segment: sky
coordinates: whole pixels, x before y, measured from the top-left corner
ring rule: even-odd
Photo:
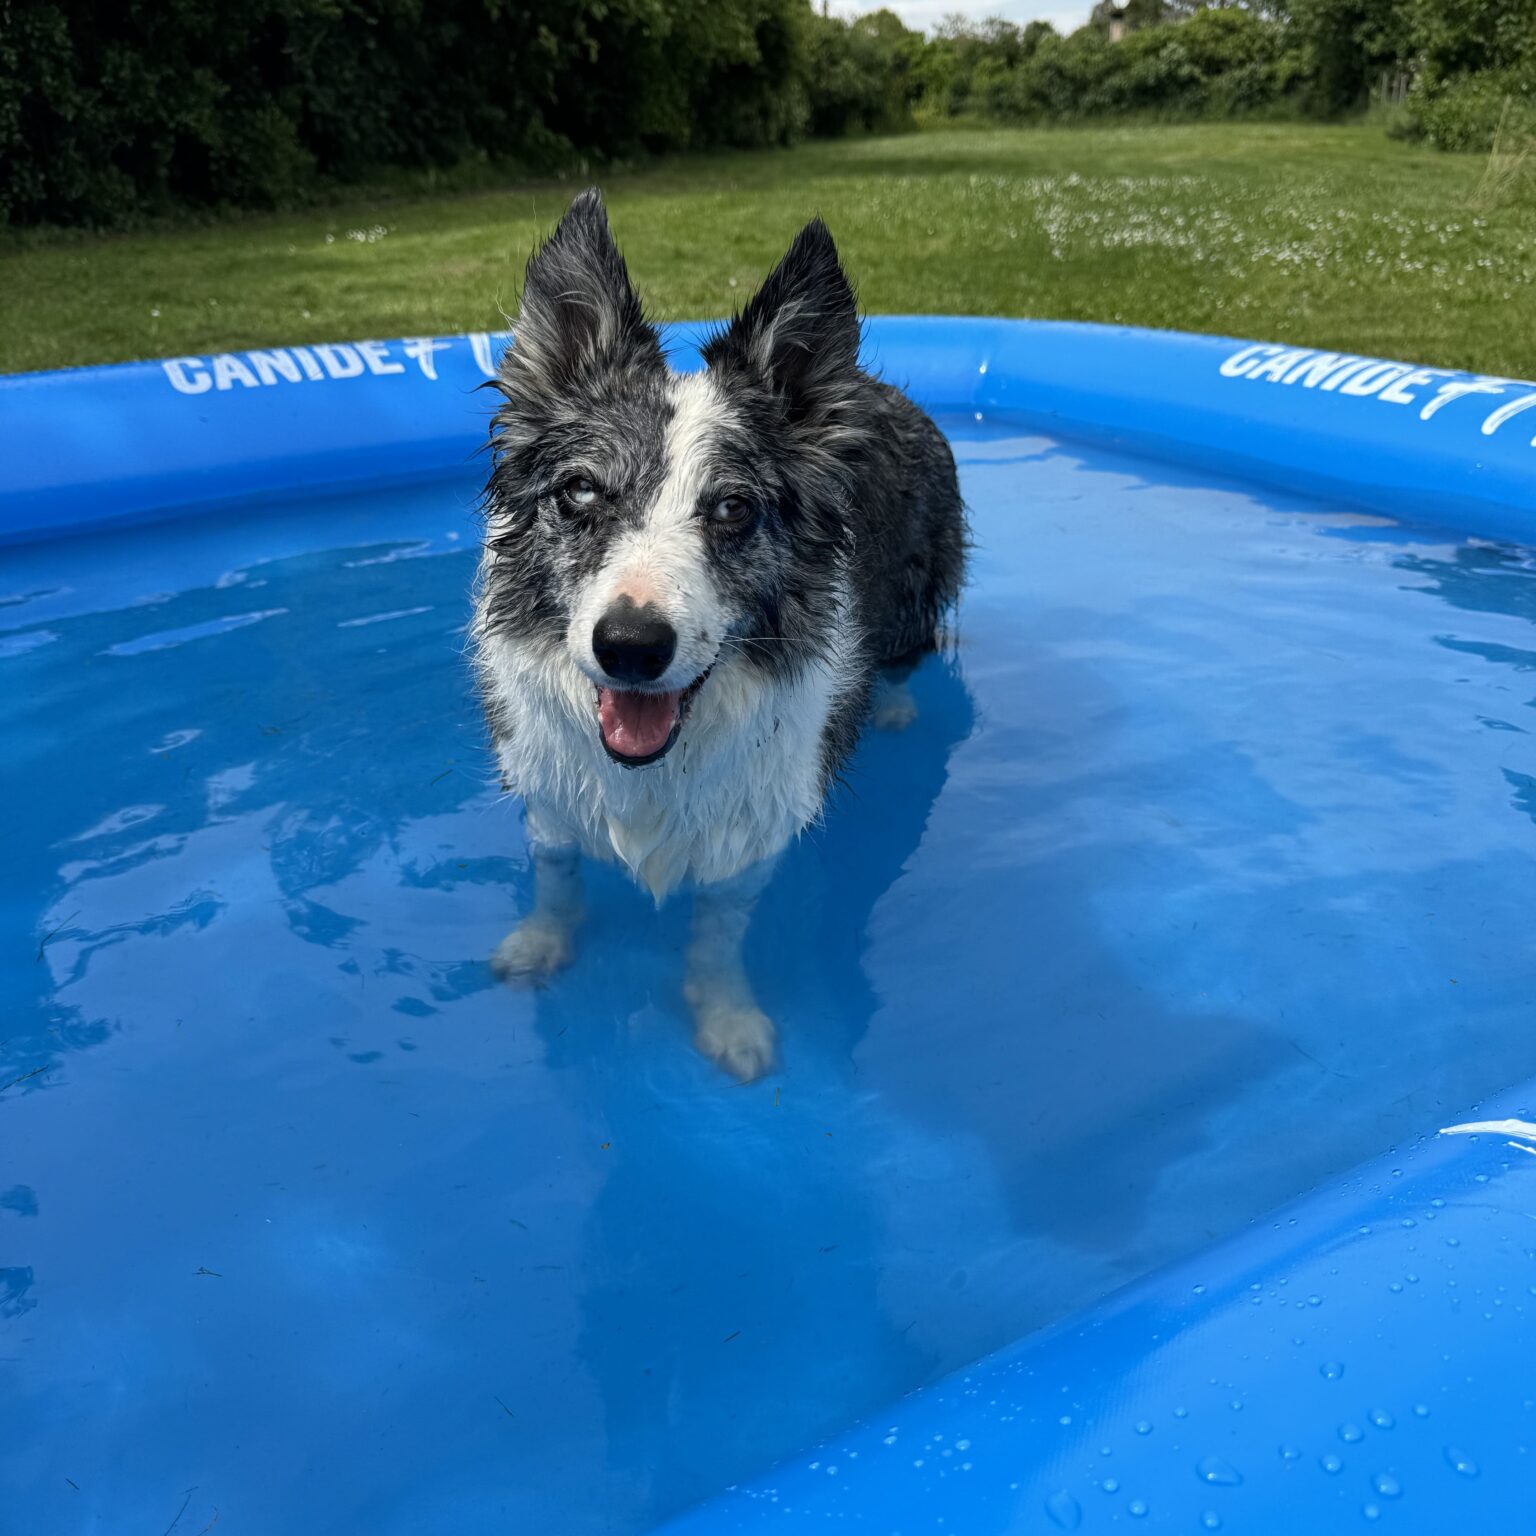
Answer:
[[[1092,0],[1074,4],[1067,0],[884,0],[884,8],[894,11],[908,27],[928,30],[946,14],[959,13],[977,21],[993,15],[1020,24],[1037,19],[1050,20],[1062,33],[1073,30],[1087,20]],[[851,16],[881,8],[880,0],[830,0],[833,14]]]

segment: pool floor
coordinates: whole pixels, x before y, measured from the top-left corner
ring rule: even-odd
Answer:
[[[537,993],[496,985],[485,959],[530,899],[518,806],[498,794],[461,652],[475,531],[461,483],[218,516],[0,551],[0,1001],[0,1529],[31,1533],[195,1532],[397,1536],[493,1531],[630,1536],[977,1357],[1229,1232],[1353,1163],[1461,1115],[1484,1094],[1536,1074],[1529,887],[1536,839],[1536,559],[1529,550],[1404,526],[969,419],[949,419],[978,543],[955,651],[918,671],[916,724],[867,738],[824,825],[784,859],[750,936],[749,965],[784,1046],[778,1075],[738,1089],[691,1052],[679,985],[687,902],[660,911],[611,870],[590,871],[585,949],[574,968]]]

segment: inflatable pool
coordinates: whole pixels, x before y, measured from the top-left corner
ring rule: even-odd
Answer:
[[[1009,1532],[1521,1529],[1536,1481],[1536,964],[1536,444],[1536,385],[1268,344],[1049,323],[885,318],[869,325],[870,360],[932,409],[954,444],[977,544],[956,647],[915,674],[916,722],[866,739],[825,826],[792,849],[760,907],[747,958],[784,1048],[778,1074],[736,1089],[689,1050],[675,962],[685,915],[597,871],[588,958],[541,992],[497,986],[485,962],[530,889],[518,808],[498,794],[461,655],[496,335],[294,347],[0,379],[0,710],[6,753],[0,860],[0,1528],[19,1532],[287,1536],[784,1531]]]

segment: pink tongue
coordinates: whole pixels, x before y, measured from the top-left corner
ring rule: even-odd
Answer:
[[[649,756],[663,747],[679,717],[680,691],[661,694],[622,692],[604,688],[599,691],[598,715],[601,733],[608,748],[622,756],[639,758]]]

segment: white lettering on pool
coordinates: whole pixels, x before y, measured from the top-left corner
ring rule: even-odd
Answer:
[[[1256,383],[1303,387],[1360,399],[1376,399],[1394,405],[1418,406],[1418,420],[1428,422],[1444,408],[1465,397],[1515,395],[1487,413],[1480,426],[1483,435],[1494,435],[1509,419],[1536,407],[1536,384],[1490,375],[1460,376],[1449,370],[1309,349],[1294,349],[1272,344],[1247,344],[1225,358],[1217,368],[1222,377]]]
[[[331,378],[339,380],[360,375],[363,370],[363,361],[356,348],[347,344],[317,344],[313,350]]]
[[[212,387],[212,380],[207,371],[203,359],[195,357],[164,360],[162,367],[172,387],[181,393],[192,395],[200,394]]]
[[[426,337],[405,338],[403,348],[407,357],[417,362],[423,375],[434,382],[437,378],[435,352],[450,349],[451,343]]]
[[[357,349],[362,355],[370,371],[376,375],[390,375],[404,373],[403,363],[388,360],[388,344],[378,341],[365,341],[357,343]]]
[[[300,345],[202,357],[191,356],[164,360],[160,365],[171,387],[181,394],[198,395],[214,390],[225,393],[235,388],[279,387],[330,380],[345,380],[362,376],[395,377],[411,373],[408,363],[414,363],[421,376],[432,382],[439,382],[438,355],[467,344],[477,368],[486,377],[495,377],[502,352],[511,339],[509,332],[472,333],[458,338],[410,337],[393,342],[377,340]]]
[[[260,387],[259,381],[249,366],[233,354],[220,354],[212,359],[214,381],[216,389],[227,392],[236,381],[244,387],[253,388]]]

